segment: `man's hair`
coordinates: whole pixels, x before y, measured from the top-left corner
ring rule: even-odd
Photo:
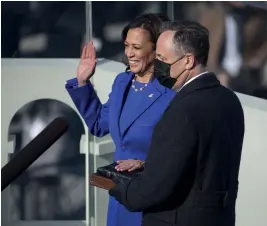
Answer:
[[[174,36],[173,41],[177,50],[180,50],[184,52],[184,54],[189,53],[193,54],[199,63],[205,66],[207,65],[209,50],[210,47],[209,42],[209,30],[200,24],[194,21],[190,21],[184,20],[186,21],[177,21],[167,22],[163,24],[162,28],[162,32],[164,31],[171,30],[175,31],[175,35]]]

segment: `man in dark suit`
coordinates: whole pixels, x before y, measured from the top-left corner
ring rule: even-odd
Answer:
[[[115,187],[108,192],[131,211],[143,211],[143,226],[165,226],[169,225],[186,226],[235,226],[235,206],[238,188],[238,177],[244,132],[244,117],[242,107],[236,95],[230,90],[221,85],[214,74],[206,71],[205,67],[208,59],[209,47],[209,37],[208,30],[196,22],[183,22],[179,24],[172,23],[166,31],[162,33],[158,41],[156,50],[157,58],[155,62],[155,73],[162,84],[177,89],[177,95],[172,101],[161,119],[155,128],[143,176],[138,179],[119,181]]]

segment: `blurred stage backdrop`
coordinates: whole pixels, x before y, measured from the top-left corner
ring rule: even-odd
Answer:
[[[97,57],[118,61],[122,60],[124,46],[121,40],[121,32],[123,27],[136,16],[146,12],[161,12],[177,20],[182,19],[189,19],[198,21],[209,29],[211,46],[209,61],[209,69],[216,72],[222,84],[238,92],[262,98],[267,99],[267,16],[266,9],[259,8],[256,1],[252,3],[224,2],[116,2],[108,1],[106,2],[92,2],[92,16],[93,38],[97,51]],[[63,103],[53,100],[44,99],[29,103],[18,111],[12,120],[9,129],[10,139],[15,141],[14,152],[19,151],[54,118],[58,116],[66,116],[71,124],[71,129],[37,161],[11,185],[13,219],[28,220],[85,220],[85,188],[84,184],[85,168],[85,157],[79,153],[79,144],[81,135],[84,134],[84,129],[79,117],[75,112]],[[81,48],[84,44],[86,27],[85,14],[85,2],[28,2],[1,2],[2,10],[1,50],[2,58],[79,58]],[[263,7],[266,2],[262,2]]]

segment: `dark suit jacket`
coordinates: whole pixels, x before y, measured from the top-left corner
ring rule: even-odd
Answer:
[[[238,176],[244,132],[244,119],[242,107],[236,95],[231,91],[221,85],[214,74],[210,73],[194,80],[183,88],[171,102],[159,123],[155,127],[143,177],[134,180],[122,182],[108,192],[131,211],[143,211],[143,226],[163,226],[167,225],[192,226],[235,226],[235,203],[238,187]]]

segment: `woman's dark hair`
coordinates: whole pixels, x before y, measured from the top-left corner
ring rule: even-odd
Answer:
[[[122,38],[123,42],[126,40],[127,34],[130,29],[139,28],[141,28],[145,30],[149,33],[151,42],[154,44],[154,49],[156,48],[156,44],[157,40],[161,33],[162,24],[171,20],[166,16],[160,13],[146,13],[148,14],[143,14],[139,16],[136,18],[125,27],[124,28],[122,32]],[[123,61],[127,66],[126,71],[130,70],[129,69],[128,61],[124,58]]]

